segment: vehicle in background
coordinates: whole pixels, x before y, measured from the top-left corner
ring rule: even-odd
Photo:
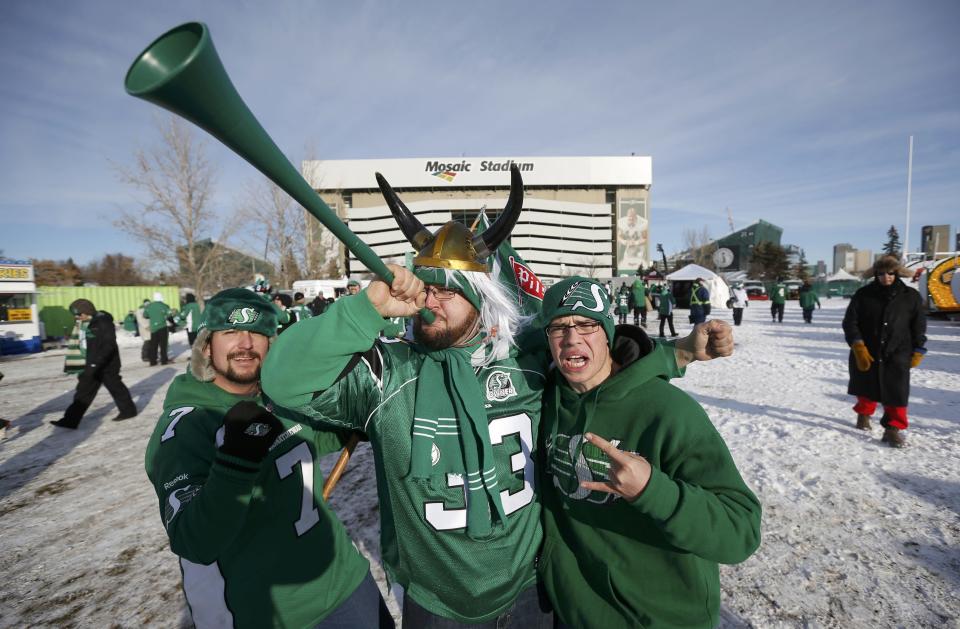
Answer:
[[[798,280],[788,280],[784,283],[786,288],[786,298],[792,300],[799,299],[799,290],[802,285],[802,281]]]
[[[748,300],[768,300],[769,297],[764,286],[763,282],[751,280],[748,280],[743,282],[743,287],[747,294]]]

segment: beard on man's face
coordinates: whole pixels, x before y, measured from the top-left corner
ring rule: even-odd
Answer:
[[[446,325],[441,328],[438,324],[442,323],[439,316],[431,326],[425,326],[420,317],[415,317],[413,328],[414,339],[419,344],[431,350],[440,350],[450,348],[460,341],[474,329],[479,318],[479,313],[474,309],[459,325],[452,325],[449,320],[445,320]]]
[[[226,369],[221,368],[216,361],[212,360],[211,364],[215,372],[231,382],[244,385],[251,384],[260,380],[260,376],[262,361],[262,357],[259,353],[252,351],[239,351],[228,354],[226,358]],[[235,370],[231,360],[238,357],[243,358],[249,357],[258,359],[259,363],[257,367],[253,372],[241,374]]]

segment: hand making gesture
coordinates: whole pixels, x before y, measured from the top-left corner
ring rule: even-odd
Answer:
[[[606,440],[592,433],[586,433],[584,439],[596,446],[606,454],[610,461],[610,465],[607,482],[581,481],[580,486],[585,489],[616,494],[630,501],[635,500],[645,489],[649,481],[652,470],[650,463],[644,458],[638,455],[622,451]]]

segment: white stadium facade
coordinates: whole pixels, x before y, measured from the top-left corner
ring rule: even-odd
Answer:
[[[523,211],[509,241],[540,278],[548,281],[576,273],[600,278],[634,273],[649,261],[649,194],[652,181],[652,158],[643,156],[605,157],[451,157],[356,160],[312,160],[303,162],[303,176],[359,237],[385,261],[401,263],[412,246],[404,239],[377,187],[375,173],[380,171],[412,212],[432,231],[451,219],[470,225],[485,205],[488,217],[492,222],[505,204],[509,191],[511,163],[518,165],[524,181]],[[350,275],[369,273],[361,262],[351,255],[346,264]]]

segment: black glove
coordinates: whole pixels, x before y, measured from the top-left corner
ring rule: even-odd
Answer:
[[[283,429],[281,422],[271,413],[259,405],[251,401],[242,401],[233,406],[224,416],[224,438],[219,450],[225,454],[259,464],[266,456],[270,447]]]

